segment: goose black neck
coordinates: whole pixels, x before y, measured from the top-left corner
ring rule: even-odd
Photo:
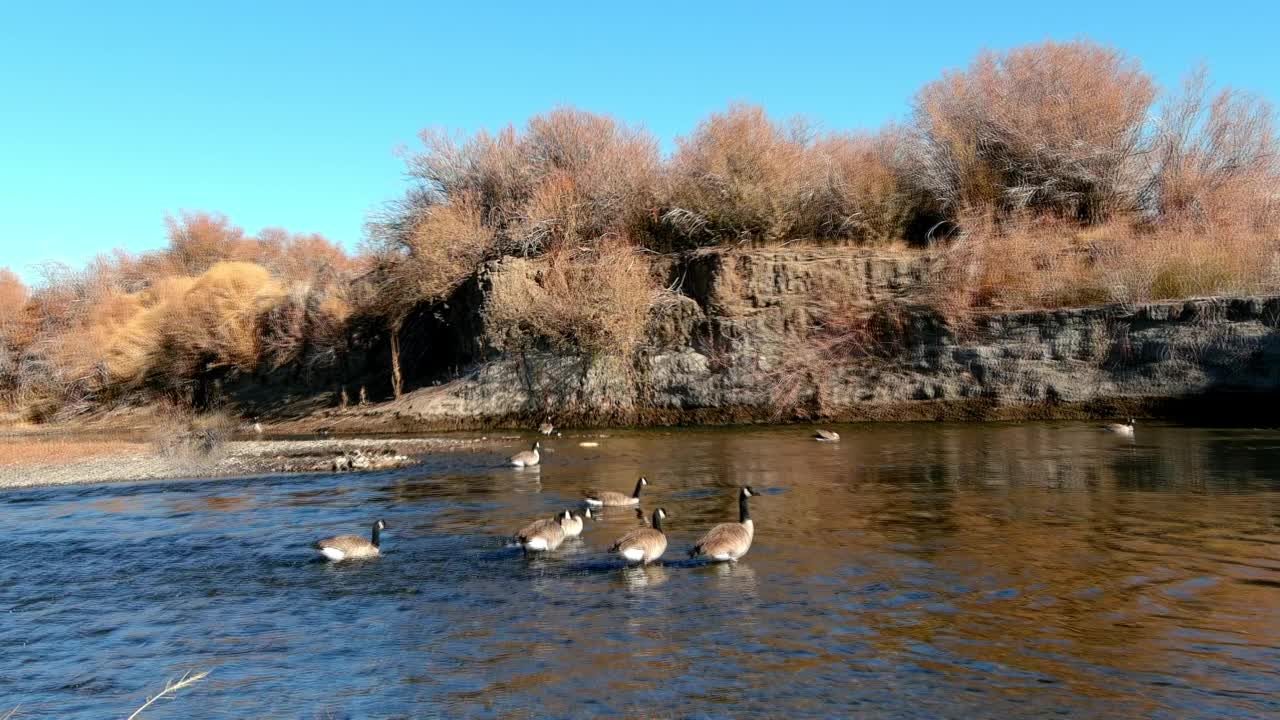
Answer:
[[[635,486],[632,497],[637,499],[640,497],[642,489],[644,484],[642,479],[638,480]]]
[[[652,528],[657,531],[662,532],[662,521],[659,512],[655,510],[652,517]]]
[[[380,538],[381,530],[379,526],[375,524],[372,529],[372,533],[371,544],[376,548],[380,548]]]
[[[744,523],[750,518],[748,501],[750,497],[744,494],[740,496],[739,502],[740,518],[740,523]]]

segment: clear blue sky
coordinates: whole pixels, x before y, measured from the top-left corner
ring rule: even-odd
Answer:
[[[221,211],[252,233],[268,225],[324,234],[354,248],[368,211],[403,189],[397,146],[415,144],[418,129],[435,125],[467,131],[517,122],[561,103],[644,124],[667,143],[734,99],[761,103],[778,116],[803,113],[826,129],[870,127],[905,115],[911,94],[946,68],[962,67],[980,49],[1084,36],[1125,49],[1168,87],[1197,62],[1208,63],[1213,79],[1280,99],[1279,9],[1264,3],[1199,3],[1190,11],[1169,2],[966,3],[946,2],[847,3],[843,2],[628,3],[226,2],[201,3],[13,2],[0,5],[0,262],[33,279],[32,264],[47,259],[78,263],[111,246],[143,251],[164,244],[162,216],[185,208]]]

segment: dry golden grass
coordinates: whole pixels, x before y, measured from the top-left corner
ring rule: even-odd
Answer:
[[[257,320],[261,313],[284,298],[283,289],[265,268],[251,263],[225,262],[216,264],[199,277],[183,297],[182,303],[172,310],[168,332],[175,345],[193,359],[244,369],[252,369],[258,358]]]
[[[1068,221],[1040,216],[1022,216],[998,222],[990,212],[968,214],[962,219],[960,236],[943,251],[944,267],[937,280],[931,302],[954,316],[974,308],[1009,310],[1067,307],[1115,302],[1128,303],[1212,295],[1238,295],[1273,292],[1280,287],[1280,232],[1254,232],[1248,227],[1213,226],[1191,223],[1153,225],[1119,217],[1105,224],[1085,228]]]
[[[251,370],[260,359],[259,317],[286,298],[284,290],[265,268],[252,263],[230,262],[215,264],[198,278],[168,278],[141,294],[138,310],[126,322],[102,328],[106,335],[104,363],[112,382],[135,383],[156,372],[181,378],[207,366],[226,366]]]

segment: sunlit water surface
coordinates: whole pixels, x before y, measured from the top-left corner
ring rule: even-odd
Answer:
[[[500,468],[501,453],[441,455],[411,469],[381,474],[0,490],[0,715],[20,704],[19,718],[121,718],[172,677],[211,669],[209,678],[156,708],[149,717],[740,717],[1280,717],[1280,432],[1148,427],[1132,443],[1102,434],[1089,425],[844,426],[840,444],[814,444],[801,428],[576,434],[551,439],[539,471]],[[528,520],[571,506],[588,486],[629,490],[640,472],[651,480],[643,507],[666,507],[671,543],[664,566],[625,569],[603,550],[637,522],[630,510],[611,512],[549,558],[525,560],[503,540]],[[736,518],[734,487],[755,486],[756,545],[737,566],[705,566],[688,561],[684,551],[710,524]],[[366,530],[377,516],[390,523],[381,559],[337,566],[313,561],[308,544],[320,536]]]

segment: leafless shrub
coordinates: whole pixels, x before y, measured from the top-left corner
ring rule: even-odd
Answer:
[[[157,426],[151,441],[159,455],[194,468],[216,463],[223,457],[226,442],[231,439],[240,423],[226,411],[216,411],[197,414],[186,410],[174,408],[170,411],[171,417],[168,423]]]
[[[1263,99],[1228,88],[1209,98],[1207,73],[1202,68],[1188,76],[1180,95],[1171,99],[1162,110],[1151,142],[1153,165],[1146,197],[1146,210],[1159,221],[1167,223],[1195,223],[1203,227],[1230,228],[1240,233],[1275,232],[1280,228],[1280,165],[1272,106]]]
[[[915,201],[903,184],[897,161],[900,132],[893,127],[874,135],[832,134],[817,138],[800,118],[783,124],[772,121],[759,106],[735,105],[703,122],[692,135],[681,140],[669,168],[662,214],[663,223],[674,237],[667,241],[668,247],[692,247],[726,243],[766,243],[799,239],[856,241],[866,243],[899,239],[915,209]]]
[[[904,181],[899,159],[903,134],[897,127],[890,127],[874,135],[833,134],[818,141],[810,150],[809,171],[813,188],[805,193],[812,198],[808,207],[805,234],[816,239],[850,239],[866,244],[884,244],[902,239],[913,216],[919,211],[918,199]]]
[[[734,104],[724,113],[711,115],[688,138],[682,138],[668,170],[668,186],[664,200],[663,220],[689,239],[689,245],[706,245],[718,242],[764,242],[788,239],[797,223],[806,151],[810,141],[808,128],[798,119],[785,126],[771,121],[761,107]]]
[[[946,214],[991,207],[1000,212],[1029,210],[1095,222],[1134,206],[1142,182],[1136,158],[1142,149],[1144,121],[1156,93],[1152,82],[1137,63],[1116,50],[1083,41],[1064,43],[1047,42],[1000,53],[983,53],[966,70],[949,73],[922,89],[916,97],[909,160],[911,178]]]
[[[496,345],[510,350],[525,348],[540,343],[561,349],[597,354],[626,356],[640,342],[655,291],[645,258],[628,244],[618,241],[583,249],[553,253],[541,260],[534,282],[504,283],[497,286],[486,310]]]
[[[384,234],[411,231],[436,204],[470,204],[502,254],[536,255],[562,245],[589,244],[604,238],[634,237],[642,232],[653,203],[659,168],[656,141],[646,132],[620,124],[610,117],[564,108],[532,118],[523,134],[509,127],[494,135],[483,131],[464,141],[440,132],[423,132],[424,151],[408,158],[410,175],[418,184],[375,230]]]

